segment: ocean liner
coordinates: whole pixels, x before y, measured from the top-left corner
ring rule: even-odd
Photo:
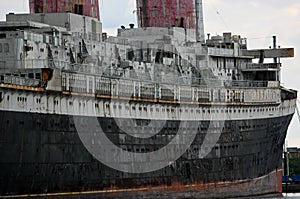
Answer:
[[[50,196],[57,197],[81,195],[98,198],[199,198],[238,197],[281,193],[281,159],[284,140],[295,109],[297,92],[280,86],[281,59],[294,56],[294,48],[279,48],[273,36],[273,48],[247,50],[247,39],[231,33],[213,36],[204,34],[202,0],[177,1],[173,0],[137,0],[138,28],[121,26],[117,36],[109,36],[102,31],[97,0],[30,0],[30,14],[6,14],[6,22],[0,22],[0,189],[1,197],[27,197]]]

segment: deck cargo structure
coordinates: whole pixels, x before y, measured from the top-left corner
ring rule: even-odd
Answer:
[[[248,50],[246,38],[229,33],[204,39],[201,23],[190,29],[183,18],[183,27],[166,25],[162,27],[151,24],[137,28],[119,28],[117,36],[109,36],[102,32],[102,24],[98,19],[69,12],[63,13],[7,14],[5,22],[0,22],[0,194],[5,197],[36,196],[49,195],[55,197],[79,194],[99,198],[195,198],[238,197],[281,193],[281,159],[284,140],[296,106],[297,92],[280,86],[281,59],[294,56],[294,48],[277,48],[275,41],[274,48]],[[185,7],[195,7],[194,21],[202,22],[202,1],[198,0]],[[168,9],[171,14],[179,9]]]

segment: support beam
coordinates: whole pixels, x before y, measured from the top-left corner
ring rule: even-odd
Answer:
[[[247,56],[257,58],[261,58],[262,53],[264,56],[264,58],[287,58],[294,57],[294,48],[284,48],[278,49],[278,48],[276,49],[266,49],[248,50],[242,50],[242,54],[243,56]]]

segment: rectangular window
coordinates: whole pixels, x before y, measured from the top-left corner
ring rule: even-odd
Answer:
[[[0,42],[0,53],[2,53],[2,44]]]
[[[75,9],[75,14],[83,15],[83,5],[77,4],[75,4],[75,8],[74,11]]]
[[[35,76],[35,78],[40,80],[41,78],[41,74],[40,73],[36,73]]]
[[[5,53],[9,52],[9,44],[8,43],[4,43],[4,52],[7,52]]]
[[[28,79],[29,78],[33,79],[34,78],[34,74],[33,73],[29,73],[28,75]]]

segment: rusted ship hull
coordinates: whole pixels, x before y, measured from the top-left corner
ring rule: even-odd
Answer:
[[[156,198],[165,199],[173,198],[171,199],[184,198],[218,198],[222,197],[235,198],[251,196],[250,197],[278,197],[282,196],[281,192],[282,187],[280,183],[282,174],[281,170],[277,170],[267,175],[258,178],[245,180],[226,182],[202,183],[187,185],[182,185],[174,183],[172,186],[143,187],[134,189],[121,189],[113,188],[105,190],[86,191],[74,192],[64,192],[52,193],[34,194],[12,195],[10,197],[26,198],[30,197],[35,198],[55,198],[59,199],[70,198],[81,198],[98,199],[100,198],[105,199],[126,198],[141,199],[139,198],[150,199]]]
[[[41,194],[61,193],[82,192],[90,196],[96,194],[98,198],[194,198],[224,196],[236,197],[240,196],[281,193],[281,161],[282,147],[292,115],[269,119],[260,119],[233,121],[226,121],[218,143],[219,148],[215,147],[206,158],[200,159],[192,156],[192,150],[202,142],[203,134],[212,133],[200,128],[191,147],[175,164],[155,172],[143,174],[130,174],[117,171],[103,165],[90,154],[83,145],[76,131],[73,116],[5,111],[0,111],[1,131],[0,184],[2,195]],[[117,138],[119,130],[113,118],[98,118],[99,123],[104,130],[111,139]],[[89,117],[82,117],[82,122],[89,126]],[[154,145],[146,145],[143,147],[151,149]],[[176,125],[176,121],[169,121],[170,123]],[[109,132],[116,132],[114,137]],[[199,122],[205,126],[205,121]],[[115,139],[114,143],[118,143],[118,139]]]

